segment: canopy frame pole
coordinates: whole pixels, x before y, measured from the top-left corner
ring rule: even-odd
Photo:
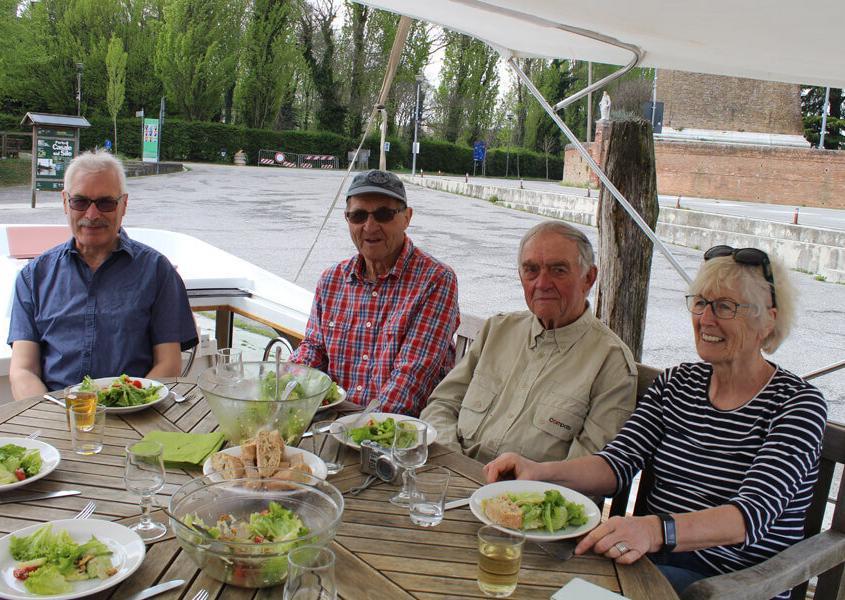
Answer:
[[[692,282],[691,277],[668,249],[610,180],[578,139],[521,69],[515,57],[512,53],[508,56],[503,56],[522,82],[573,145],[590,168],[597,176],[603,184],[645,234],[655,245],[675,269],[688,284]],[[639,52],[636,57],[631,68],[639,62]],[[608,77],[599,81],[604,82]]]

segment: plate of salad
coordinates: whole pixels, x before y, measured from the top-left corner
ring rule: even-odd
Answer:
[[[397,424],[402,421],[415,419],[407,415],[375,412],[369,414],[355,413],[340,417],[337,421],[344,424],[349,432],[349,440],[347,445],[356,449],[360,449],[360,442],[366,439],[374,441],[385,447],[389,448],[392,444]],[[427,427],[427,444],[431,445],[437,439],[437,430],[430,424],[426,423]]]
[[[60,462],[60,453],[55,447],[41,441],[24,438],[0,437],[0,493],[25,485],[42,478],[54,470]]]
[[[93,379],[86,375],[81,384],[72,387],[73,391],[95,391],[98,395],[98,403],[106,407],[106,413],[129,413],[143,410],[164,400],[169,395],[169,389],[158,381],[130,376],[123,374],[118,377],[110,377]]]
[[[541,542],[558,540],[582,536],[597,526],[600,521],[601,513],[595,503],[583,494],[565,487],[547,482],[524,480],[498,482],[481,487],[472,494],[469,505],[471,511],[482,522],[504,530],[519,529],[524,533],[526,539]]]
[[[96,519],[65,519],[26,527],[3,537],[0,541],[0,597],[12,600],[30,600],[34,598],[48,598],[52,600],[68,600],[85,597],[116,585],[134,573],[142,564],[145,554],[145,545],[138,535],[123,525]]]
[[[337,382],[332,382],[331,386],[322,402],[321,406],[317,408],[317,412],[331,408],[340,404],[346,399],[347,393],[345,389],[337,385]]]

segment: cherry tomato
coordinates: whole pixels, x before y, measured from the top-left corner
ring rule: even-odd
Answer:
[[[23,469],[18,467],[15,471],[15,474],[16,478],[20,481],[24,481],[22,480],[26,479],[26,475]]]
[[[31,572],[37,569],[37,566],[28,566],[30,567],[25,567],[13,570],[13,576],[20,580],[26,580]]]
[[[261,543],[265,540],[264,539],[261,535],[255,535],[253,539],[254,542],[257,543]]]
[[[143,384],[141,382],[137,380],[133,380],[131,383],[133,386],[139,389],[141,389],[143,388]]]

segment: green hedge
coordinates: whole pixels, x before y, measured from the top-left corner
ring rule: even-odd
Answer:
[[[329,154],[338,156],[341,166],[346,166],[347,152],[357,147],[357,141],[334,133],[318,131],[278,131],[246,128],[219,123],[167,119],[164,124],[162,140],[162,159],[170,161],[232,162],[235,153],[242,149],[247,155],[248,164],[257,164],[259,150],[263,149],[302,154]],[[427,172],[473,173],[472,149],[468,146],[430,139],[422,139],[420,153],[417,158],[417,168]],[[546,174],[545,155],[526,150],[497,148],[487,151],[487,176],[504,176],[506,172],[514,178],[517,174],[517,153],[519,157],[519,174],[524,177],[544,178]],[[137,118],[118,119],[118,150],[120,154],[131,157],[141,157],[141,121]],[[81,146],[83,150],[102,147],[106,139],[114,139],[112,121],[106,117],[93,117],[88,119],[92,127],[81,130]],[[387,155],[387,169],[392,170],[409,170],[411,166],[411,143],[404,139],[389,137],[390,149]],[[371,150],[370,167],[378,166],[380,140],[377,134],[368,137],[363,147]],[[0,114],[0,130],[18,130],[21,117]],[[549,177],[556,180],[562,177],[563,160],[559,157],[549,157]],[[225,158],[220,154],[223,149],[227,152]]]

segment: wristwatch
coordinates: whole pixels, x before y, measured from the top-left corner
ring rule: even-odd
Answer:
[[[676,529],[676,524],[674,519],[670,514],[662,513],[658,513],[657,516],[661,519],[663,531],[663,538],[664,542],[661,551],[668,554],[673,551],[677,544]]]

